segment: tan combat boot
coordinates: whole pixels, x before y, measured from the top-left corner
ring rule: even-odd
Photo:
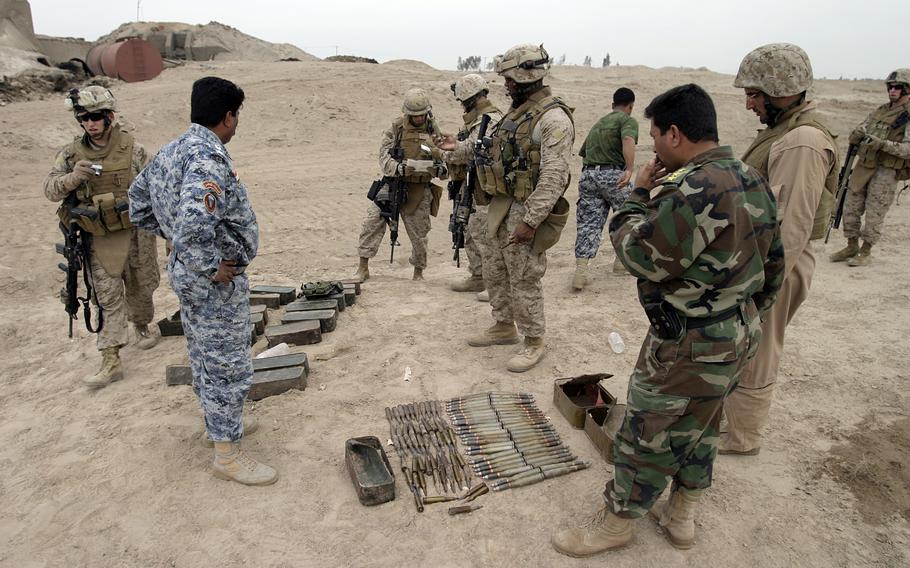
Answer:
[[[545,347],[542,337],[535,338],[529,337],[525,337],[523,349],[507,361],[507,369],[512,372],[521,373],[529,370],[536,366],[543,358],[545,354]]]
[[[242,418],[244,434],[245,437],[258,431],[259,424],[255,417],[251,415],[244,414]],[[214,442],[211,438],[204,424],[201,436],[201,442],[204,447],[211,448],[214,446]]]
[[[864,242],[856,255],[847,262],[848,266],[853,267],[863,267],[868,266],[871,262],[871,249],[872,245],[868,242]]]
[[[846,261],[854,257],[859,251],[859,238],[852,238],[848,240],[846,247],[830,255],[828,259],[832,262],[841,262]]]
[[[554,532],[551,537],[551,544],[558,552],[576,558],[589,556],[605,551],[622,547],[629,543],[632,538],[632,519],[627,519],[616,516],[606,506],[584,525]]]
[[[694,509],[701,496],[702,491],[690,491],[679,488],[671,492],[669,500],[659,502],[649,511],[649,515],[658,522],[658,524],[666,530],[669,540],[674,547],[681,549],[689,549],[695,544]]]
[[[120,346],[106,348],[101,351],[102,355],[102,362],[100,370],[92,376],[87,378],[83,379],[83,383],[88,386],[94,388],[101,388],[106,386],[113,382],[123,378],[123,374],[121,362],[119,356]]]
[[[213,463],[214,476],[220,479],[235,481],[244,485],[257,486],[269,485],[275,483],[279,476],[275,469],[265,464],[258,462],[244,454],[240,448],[240,442],[214,442],[215,456]]]
[[[587,275],[590,259],[584,258],[576,258],[576,267],[572,282],[573,289],[577,291],[583,290],[587,282]]]
[[[489,302],[490,300],[489,292],[488,290],[484,290],[484,291],[477,293],[476,298],[479,302]]]
[[[134,326],[137,339],[137,347],[144,350],[154,347],[159,342],[159,337],[150,331],[147,325],[136,325]]]
[[[352,277],[360,280],[360,282],[364,282],[369,279],[370,275],[368,265],[370,258],[360,257],[359,262],[359,267],[354,276]]]
[[[424,280],[423,272],[423,268],[414,267],[413,271],[412,280],[416,281],[420,281]]]
[[[453,291],[460,292],[480,292],[485,290],[484,279],[480,276],[471,275],[471,276],[457,282],[452,283],[450,287]]]
[[[519,337],[514,323],[496,322],[494,325],[487,329],[481,334],[468,338],[467,343],[473,347],[485,347],[495,345],[508,345],[518,343]]]

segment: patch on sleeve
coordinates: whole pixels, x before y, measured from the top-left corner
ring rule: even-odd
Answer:
[[[223,191],[217,183],[211,180],[207,180],[202,183],[203,187],[207,190],[214,193],[215,195],[219,196],[223,194]]]
[[[214,213],[217,208],[217,199],[214,193],[208,191],[203,198],[203,202],[206,208],[209,213]]]

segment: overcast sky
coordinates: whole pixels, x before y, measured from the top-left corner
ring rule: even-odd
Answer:
[[[904,42],[906,24],[910,19],[910,1],[892,0],[664,0],[615,2],[600,0],[457,1],[421,0],[320,0],[316,2],[265,0],[141,0],[140,19],[147,21],[176,21],[197,24],[215,20],[271,42],[289,42],[319,57],[340,53],[376,58],[380,62],[398,58],[419,59],[441,69],[454,69],[459,56],[477,55],[490,57],[517,43],[543,43],[554,59],[565,53],[567,64],[580,64],[588,54],[597,66],[608,52],[613,62],[627,65],[707,67],[718,72],[735,73],[743,54],[764,43],[787,41],[800,45],[809,55],[817,77],[883,77],[897,67],[910,67],[910,55]],[[132,0],[31,0],[35,32],[48,35],[82,37],[92,40],[137,17],[137,3]]]

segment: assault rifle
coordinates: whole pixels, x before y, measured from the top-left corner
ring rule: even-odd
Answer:
[[[66,263],[59,263],[58,267],[66,274],[66,289],[65,310],[68,315],[68,337],[73,338],[73,321],[78,319],[79,303],[83,308],[83,317],[87,331],[99,334],[103,327],[103,310],[99,307],[96,327],[92,326],[90,299],[95,298],[91,270],[91,235],[77,224],[76,220],[81,216],[91,218],[97,217],[97,212],[77,207],[78,202],[75,193],[70,193],[64,202],[63,209],[68,211],[67,222],[60,221],[59,226],[64,238],[64,243],[55,245],[55,250],[66,258]],[[78,297],[78,277],[81,270],[86,291],[85,297]]]
[[[407,194],[403,180],[401,176],[385,176],[373,182],[368,193],[367,197],[376,204],[380,211],[380,216],[385,220],[389,227],[391,252],[390,257],[390,265],[394,260],[394,251],[396,246],[401,246],[398,241],[401,205],[406,201]],[[403,163],[403,150],[397,143],[390,152],[393,159],[399,162],[399,164]]]
[[[858,144],[851,144],[848,149],[846,158],[842,168],[839,174],[836,200],[837,204],[832,214],[825,237],[825,243],[828,242],[832,228],[839,228],[842,219],[846,196],[849,190],[849,182],[853,168],[852,163],[858,151]]]
[[[491,118],[489,114],[483,114],[481,121],[478,135],[473,152],[474,156],[469,165],[466,180],[460,196],[456,193],[453,197],[453,210],[450,220],[450,230],[452,234],[454,255],[453,259],[460,268],[460,251],[465,245],[465,234],[470,217],[474,210],[474,195],[476,188],[476,158],[479,153],[484,150],[484,140]]]

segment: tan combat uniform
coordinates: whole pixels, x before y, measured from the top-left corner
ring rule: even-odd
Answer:
[[[548,86],[535,93],[520,107],[514,108],[495,126],[492,136],[492,163],[478,168],[479,180],[485,192],[493,196],[488,210],[488,235],[491,240],[491,254],[484,264],[484,280],[489,292],[493,318],[500,323],[516,323],[519,333],[529,338],[539,338],[545,334],[544,300],[541,280],[546,271],[547,257],[537,240],[521,244],[508,244],[509,237],[521,221],[538,230],[568,186],[570,178],[569,163],[574,141],[574,127],[569,108],[552,94]],[[507,177],[504,168],[511,159],[501,153],[510,148],[514,151],[512,164],[526,164],[526,169],[512,170]]]
[[[862,238],[864,242],[874,246],[880,238],[884,218],[894,200],[899,181],[910,179],[910,130],[905,119],[901,120],[901,114],[910,113],[910,102],[892,108],[888,103],[875,110],[850,136],[850,144],[859,144],[865,135],[873,135],[885,141],[881,149],[876,152],[860,145],[856,163],[851,175],[850,188],[844,202],[844,236],[848,239]],[[861,227],[861,218],[865,213],[865,225]],[[902,123],[896,128],[891,128],[895,121]]]
[[[760,431],[767,421],[783,348],[786,327],[808,295],[816,260],[811,241],[823,237],[836,190],[838,157],[834,139],[818,115],[815,102],[808,102],[782,115],[775,127],[762,131],[742,159],[766,176],[778,202],[778,213],[785,253],[785,279],[775,302],[767,313],[762,324],[762,339],[756,354],[743,374],[737,388],[725,401],[724,411],[729,427],[721,440],[722,449],[743,452],[757,450],[761,443]]]
[[[483,115],[490,115],[490,126],[496,124],[502,118],[502,114],[489,100],[485,100],[463,116],[464,126],[458,135],[459,141],[454,150],[444,152],[443,159],[449,166],[449,180],[454,181],[465,181],[468,166],[473,158],[475,145],[480,129],[480,125]],[[487,203],[481,196],[482,204],[477,201],[477,192],[481,191],[477,183],[474,201],[474,212],[469,219],[465,239],[465,249],[468,259],[470,274],[476,278],[482,278],[483,274],[484,259],[490,255],[489,239],[486,235],[487,229]]]
[[[131,227],[101,236],[92,235],[91,275],[97,300],[104,315],[103,327],[97,338],[97,349],[125,346],[128,342],[128,321],[138,326],[148,325],[154,318],[153,294],[160,281],[155,235]],[[109,192],[124,198],[131,182],[147,163],[148,157],[144,147],[133,139],[132,135],[115,122],[111,139],[104,148],[88,147],[81,136],[58,152],[54,166],[44,181],[44,194],[50,201],[62,202],[71,191],[77,191],[81,203],[91,203],[91,196]],[[75,162],[86,159],[103,166],[102,176],[85,183],[72,190],[64,188],[63,177],[72,172]]]
[[[418,172],[404,177],[407,194],[407,199],[400,209],[400,218],[404,225],[413,249],[409,261],[417,269],[424,269],[427,264],[427,236],[431,228],[431,206],[434,199],[430,181],[434,176],[429,173]],[[390,128],[384,131],[379,153],[379,165],[383,176],[399,177],[399,167],[409,159],[422,160],[431,159],[419,149],[421,144],[435,148],[429,128],[432,121],[428,120],[420,127],[416,127],[411,124],[406,115],[394,122]],[[371,201],[363,223],[359,239],[358,255],[362,258],[372,258],[377,254],[385,234],[387,224],[380,214],[380,209]],[[402,148],[404,157],[403,163],[392,158],[392,151],[397,143]]]

